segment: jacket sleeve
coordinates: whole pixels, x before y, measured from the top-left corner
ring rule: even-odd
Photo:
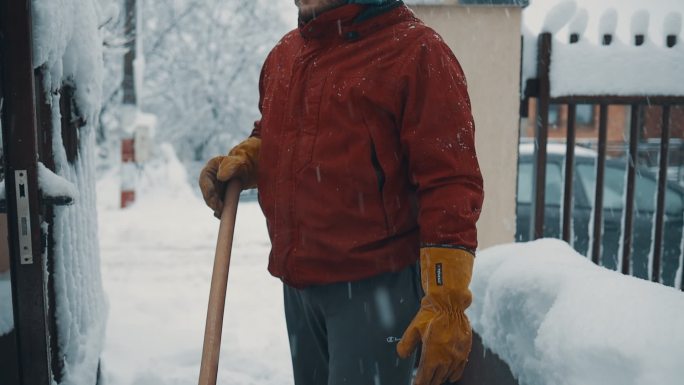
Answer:
[[[259,100],[258,107],[262,118],[264,113],[265,93],[265,84],[268,78],[269,64],[272,55],[272,51],[267,57],[262,67],[260,75],[259,84]],[[250,137],[254,137],[261,138],[261,118],[260,118],[254,122],[254,126]]]
[[[477,234],[476,223],[479,217],[483,201],[483,182],[475,150],[473,117],[464,74],[454,54],[437,35],[431,34],[429,38],[423,41],[407,59],[401,72],[402,80],[400,84],[403,105],[401,118],[400,137],[403,154],[408,161],[410,177],[417,190],[418,200],[418,221],[420,229],[421,247],[449,247],[462,248],[474,253],[477,247]]]

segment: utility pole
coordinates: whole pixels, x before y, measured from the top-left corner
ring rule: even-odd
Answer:
[[[138,112],[136,89],[136,81],[135,66],[137,50],[137,7],[136,0],[125,0],[125,25],[124,30],[127,50],[124,57],[122,89],[123,93],[123,103],[121,124],[122,128],[121,158],[122,162],[121,175],[121,196],[120,207],[124,208],[131,204],[135,201],[135,181],[136,177],[135,156],[135,141],[132,126],[136,119]]]
[[[142,112],[139,105],[140,97],[139,93],[143,78],[144,56],[142,52],[142,33],[140,8],[143,0],[125,0],[125,12],[126,18],[125,27],[126,45],[127,51],[124,57],[124,72],[122,84],[123,100],[121,123],[122,129],[122,149],[121,156],[122,160],[121,179],[121,208],[125,208],[134,202],[136,197],[135,187],[138,171],[137,166],[145,162],[150,156],[152,145],[152,139],[156,125],[156,116]]]
[[[136,0],[125,0],[125,25],[124,30],[126,41],[126,47],[127,51],[124,56],[124,72],[122,84],[123,94],[123,103],[124,105],[137,107],[137,99],[135,83],[135,71],[134,67],[136,58],[137,38],[137,30],[136,26],[137,22]]]

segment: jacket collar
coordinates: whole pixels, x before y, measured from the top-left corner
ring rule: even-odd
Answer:
[[[325,40],[337,37],[341,37],[347,40],[356,40],[384,26],[390,25],[409,18],[415,18],[410,10],[400,0],[381,6],[372,6],[356,4],[343,5],[325,12],[308,22],[299,21],[299,31],[304,39],[315,39]]]

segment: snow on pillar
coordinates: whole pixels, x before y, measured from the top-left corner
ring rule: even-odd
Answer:
[[[682,27],[682,17],[681,13],[675,12],[670,12],[665,18],[663,28],[665,35],[666,40],[665,43],[668,48],[674,47],[677,43],[677,36],[681,33]]]
[[[617,26],[618,15],[617,11],[613,8],[608,8],[603,14],[600,19],[599,24],[599,38],[603,45],[610,45],[613,40]]]
[[[570,43],[576,43],[581,40],[584,35],[587,28],[588,21],[589,15],[587,9],[579,9],[575,14],[568,26],[568,30],[570,37]]]
[[[639,10],[633,14],[631,21],[630,30],[631,34],[634,39],[634,45],[639,46],[643,45],[648,32],[649,26],[649,15],[648,11],[644,10]]]

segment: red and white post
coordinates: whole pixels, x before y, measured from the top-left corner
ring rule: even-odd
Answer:
[[[126,208],[135,202],[135,183],[136,175],[135,152],[135,138],[123,138],[121,145],[121,155],[122,159],[121,172],[121,193],[120,208]]]

